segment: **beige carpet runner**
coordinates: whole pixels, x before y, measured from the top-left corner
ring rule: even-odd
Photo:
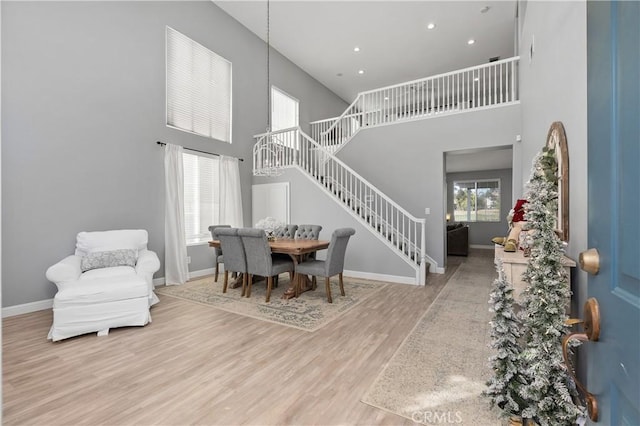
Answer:
[[[489,322],[493,316],[488,309],[488,299],[492,284],[497,275],[491,258],[475,258],[469,257],[457,270],[382,371],[363,398],[362,402],[423,424],[456,424],[480,426],[501,425],[498,411],[490,411],[487,399],[481,396],[486,381],[491,375],[488,359],[491,353],[489,331]]]

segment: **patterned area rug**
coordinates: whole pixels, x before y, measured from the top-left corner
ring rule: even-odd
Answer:
[[[433,303],[384,368],[363,398],[362,402],[410,419],[416,423],[427,424],[500,425],[499,413],[489,409],[488,399],[481,396],[486,381],[491,375],[488,359],[491,354],[489,331],[489,322],[492,318],[488,303],[491,286],[497,275],[491,258],[473,258],[469,257],[456,271]]]
[[[288,274],[281,274],[278,288],[272,288],[270,303],[265,303],[266,289],[266,281],[253,282],[251,298],[241,297],[241,288],[228,288],[227,293],[222,293],[223,277],[219,277],[218,283],[214,282],[213,276],[208,276],[190,281],[181,286],[169,286],[155,288],[156,293],[195,302],[230,312],[303,330],[311,332],[319,329],[383,288],[388,284],[382,282],[344,277],[345,297],[341,296],[337,276],[331,279],[332,303],[327,302],[323,279],[318,280],[317,290],[304,292],[300,297],[286,300],[280,297],[289,286]]]

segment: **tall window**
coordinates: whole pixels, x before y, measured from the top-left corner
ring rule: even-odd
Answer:
[[[219,158],[183,153],[184,179],[184,201],[185,223],[185,233],[187,244],[192,244],[210,240],[211,236],[208,227],[219,222],[219,200],[220,196],[219,183]]]
[[[166,84],[167,108],[166,113],[167,125],[182,130],[231,143],[231,123],[232,63],[168,26],[166,32]]]
[[[271,88],[271,130],[275,131],[299,126],[299,101],[273,85]]]
[[[462,181],[454,181],[453,188],[454,212],[454,220],[462,222],[500,222],[500,179],[494,179],[492,180]]]

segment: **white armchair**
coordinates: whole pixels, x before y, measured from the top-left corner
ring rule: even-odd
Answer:
[[[153,290],[153,274],[160,269],[160,263],[156,253],[147,249],[148,235],[147,230],[115,230],[98,232],[80,232],[77,237],[75,254],[67,257],[49,268],[46,273],[47,279],[56,284],[58,290],[53,301],[53,324],[47,337],[54,341],[92,332],[97,332],[99,336],[108,334],[110,328],[129,326],[143,326],[151,321],[150,307],[159,301]]]

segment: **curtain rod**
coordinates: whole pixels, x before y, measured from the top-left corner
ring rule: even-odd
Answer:
[[[195,152],[211,155],[217,156],[221,156],[221,154],[213,153],[199,150],[183,147],[183,149]],[[157,144],[165,147],[166,143],[159,141],[157,141]],[[245,160],[242,158],[238,158],[239,161],[243,162]]]

